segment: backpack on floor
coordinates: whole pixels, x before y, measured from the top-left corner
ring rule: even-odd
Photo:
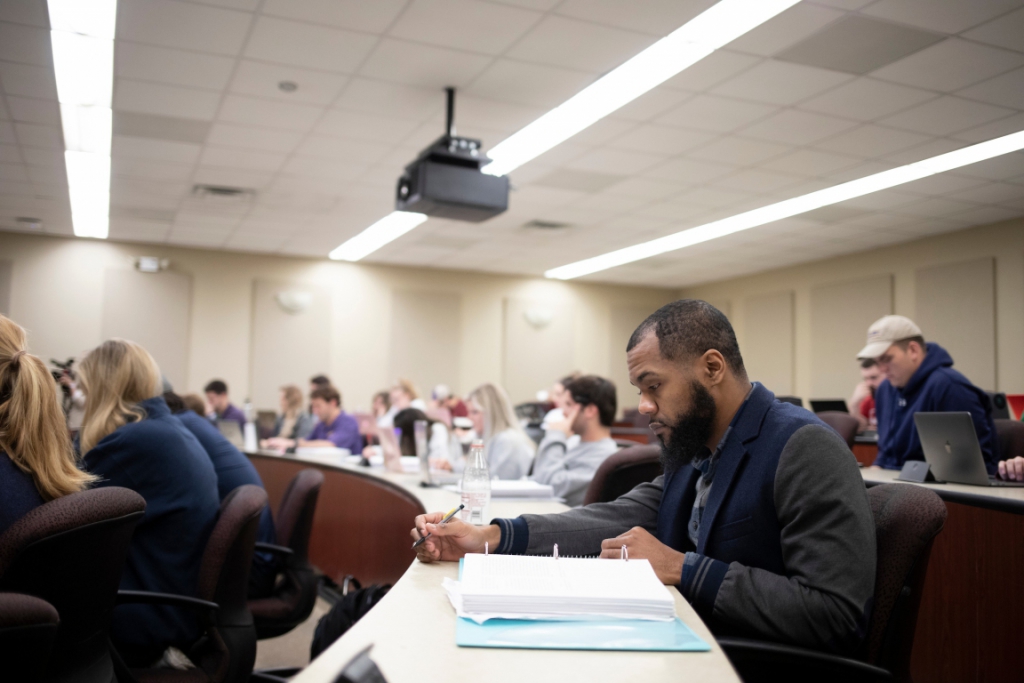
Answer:
[[[341,597],[318,622],[311,645],[311,660],[315,658],[343,634],[385,596],[392,585],[373,585],[363,588],[354,577],[345,577],[345,588]]]

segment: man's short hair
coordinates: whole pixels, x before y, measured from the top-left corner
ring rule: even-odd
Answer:
[[[609,428],[613,425],[617,409],[617,403],[616,388],[611,381],[595,375],[586,375],[570,381],[565,387],[574,402],[583,407],[593,404],[597,407],[601,424]]]
[[[318,387],[310,393],[310,400],[319,399],[323,400],[328,403],[335,401],[340,408],[341,404],[342,404],[340,392],[332,386],[328,385],[329,386],[320,386]]]
[[[167,391],[162,395],[166,403],[172,414],[180,414],[189,410],[181,397],[172,391]]]
[[[320,374],[315,376],[310,379],[310,384],[320,387],[332,386],[331,382],[327,376],[322,374]]]
[[[221,380],[212,380],[204,387],[204,392],[213,393],[220,395],[224,395],[228,393],[228,388],[225,382]]]
[[[662,356],[672,361],[680,361],[701,356],[709,350],[718,350],[734,374],[742,378],[746,378],[746,372],[734,331],[727,317],[715,307],[705,301],[693,299],[682,299],[663,306],[651,315],[636,328],[627,345],[627,352],[633,350],[651,330],[655,332]]]
[[[860,365],[861,369],[868,369],[877,366],[877,361],[872,358],[861,359]]]
[[[898,346],[904,353],[909,347],[910,342],[917,342],[922,350],[926,350],[926,343],[924,337],[920,335],[896,341],[894,345]]]

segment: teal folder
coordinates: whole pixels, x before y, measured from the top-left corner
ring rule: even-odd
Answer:
[[[677,617],[671,622],[640,620],[586,620],[564,621],[491,619],[480,625],[471,619],[459,617],[456,628],[456,644],[462,647],[528,649],[700,652],[710,651],[711,647]],[[462,573],[462,560],[460,560],[459,577]]]
[[[466,618],[457,618],[456,635],[457,645],[464,647],[539,649],[644,651],[707,652],[712,648],[678,618],[670,622],[627,620],[549,621],[491,619],[481,625]]]

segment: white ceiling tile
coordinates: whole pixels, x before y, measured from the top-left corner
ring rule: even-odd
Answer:
[[[605,118],[585,129],[571,138],[574,144],[591,147],[606,145],[626,132],[635,128],[637,124],[632,122],[609,118]],[[662,152],[666,155],[670,152]],[[516,130],[512,129],[510,133]]]
[[[251,58],[284,64],[315,68],[336,72],[351,73],[360,65],[377,42],[377,37],[341,29],[268,17],[262,17],[257,20],[246,46],[245,55]]]
[[[668,88],[677,88],[694,92],[706,90],[750,68],[762,60],[755,56],[733,52],[727,49],[723,49],[715,52],[666,81],[663,85]]]
[[[298,132],[277,129],[259,128],[222,123],[214,123],[211,128],[206,140],[208,144],[230,147],[276,152],[291,152],[298,144],[302,138],[302,134]]]
[[[957,169],[957,174],[972,177],[977,177],[997,180],[1014,179],[1024,174],[1024,152],[1015,152]]]
[[[690,97],[689,93],[662,87],[658,87],[633,100],[611,114],[612,118],[639,122],[648,121],[678,105]]]
[[[113,135],[112,153],[115,159],[121,156],[131,158],[148,159],[156,161],[166,161],[176,163],[189,164],[196,163],[202,148],[198,145],[151,139],[137,138]]]
[[[764,56],[770,56],[812,35],[830,23],[844,16],[844,12],[829,8],[803,3],[799,3],[790,8],[730,43],[729,49]]]
[[[34,184],[45,184],[63,187],[67,187],[67,178],[65,170],[58,166],[27,166],[29,178]]]
[[[221,96],[218,92],[136,81],[125,79],[117,79],[113,101],[115,110],[144,113],[208,121],[213,119],[216,115]]]
[[[767,171],[756,169],[745,169],[719,179],[715,182],[715,186],[755,193],[768,193],[775,192],[783,188],[791,187],[803,180],[802,176]]]
[[[365,113],[333,109],[328,111],[314,129],[315,134],[374,141],[393,144],[407,136],[418,127],[417,122],[393,117],[386,117]],[[437,138],[443,133],[443,126],[436,126]]]
[[[1015,184],[995,182],[951,193],[946,195],[949,199],[980,204],[1000,204],[1024,200],[1024,186]]]
[[[0,60],[43,66],[52,66],[52,54],[48,30],[41,28],[4,22],[0,20]]]
[[[879,123],[896,128],[900,128],[928,134],[942,136],[955,133],[1011,115],[1013,110],[977,102],[959,97],[944,96],[880,120]]]
[[[352,165],[359,165],[366,166],[375,163],[385,155],[392,146],[385,143],[348,138],[319,136],[309,136],[296,150],[298,154],[302,154],[339,161]]]
[[[25,98],[8,95],[6,99],[13,120],[46,125],[59,126],[61,122],[59,105],[54,100],[30,98]]]
[[[306,21],[319,25],[324,25],[380,34],[395,20],[408,0],[374,0],[370,2],[363,0],[266,0],[262,8],[264,14]]]
[[[924,135],[870,124],[865,124],[855,129],[840,134],[827,140],[820,142],[816,145],[819,149],[866,158],[870,158],[924,143],[930,138]]]
[[[509,58],[578,70],[595,74],[604,73],[620,65],[652,44],[656,40],[650,35],[612,28],[578,20],[549,15],[538,24],[510,49],[505,54]]]
[[[980,82],[1024,64],[1024,55],[955,38],[950,38],[875,71],[872,75],[881,79],[942,92],[951,92]]]
[[[118,40],[115,50],[115,73],[117,77],[189,87],[220,90],[226,86],[234,64],[231,58],[128,42]]]
[[[900,205],[895,211],[900,214],[922,216],[932,218],[941,218],[974,208],[976,205],[967,202],[957,201],[942,197],[930,197],[914,202]]]
[[[686,158],[677,158],[668,161],[650,170],[644,174],[648,177],[663,180],[675,181],[684,185],[688,184],[695,185],[705,183],[736,170],[735,166],[714,162],[702,161]]]
[[[880,156],[880,160],[898,165],[903,165],[916,162],[955,150],[967,146],[964,142],[941,138],[934,138],[923,144],[891,152]]]
[[[635,177],[623,181],[606,189],[605,193],[620,195],[627,197],[650,201],[661,199],[679,193],[680,189],[680,183],[642,177]]]
[[[1024,130],[1024,113],[1022,113],[968,130],[956,134],[952,136],[957,139],[972,142],[981,142]]]
[[[727,96],[779,105],[791,105],[853,79],[850,75],[822,69],[772,60],[767,60],[712,89],[713,93]]]
[[[206,145],[200,158],[200,163],[205,166],[213,166],[256,170],[257,171],[277,171],[283,164],[287,155],[280,153],[259,151],[225,147],[217,147]]]
[[[657,118],[656,123],[720,132],[730,132],[777,112],[777,107],[709,95],[698,95],[678,107]]]
[[[285,129],[297,131],[308,131],[323,114],[325,108],[312,106],[280,102],[233,95],[226,95],[219,114],[219,120],[225,122]]]
[[[1024,110],[1024,67],[999,76],[961,91],[957,94],[973,99],[1014,108],[1020,110]]]
[[[1024,7],[963,33],[963,37],[973,40],[997,46],[1015,50],[1019,52],[1024,52]]]
[[[665,36],[684,24],[714,4],[716,0],[646,0],[641,4],[625,0],[566,0],[557,6],[557,14],[624,29],[649,33],[656,36]]]
[[[37,0],[5,0],[0,5],[0,20],[9,22],[34,26],[49,29],[49,20],[46,4]]]
[[[29,65],[17,64],[0,61],[0,84],[6,94],[45,99],[57,100],[55,79],[52,68]]]
[[[0,163],[15,164],[19,164],[23,162],[19,149],[16,145],[0,145]]]
[[[957,33],[987,21],[999,15],[1019,7],[1019,0],[972,0],[961,2],[935,2],[928,0],[880,0],[863,11],[867,14],[943,33]]]
[[[543,108],[517,105],[462,94],[456,96],[455,111],[455,123],[457,131],[460,135],[463,128],[474,126],[495,129],[517,130],[537,119],[546,112]],[[422,113],[433,113],[429,120],[438,123],[438,130],[442,130],[444,119],[442,113],[432,106]],[[417,116],[422,112],[413,111],[401,113],[422,121],[424,116]],[[604,119],[590,128],[606,123],[609,119]],[[435,99],[440,99],[439,94],[435,94]]]
[[[17,137],[13,127],[13,123],[0,121],[0,144],[18,145]]]
[[[14,127],[20,145],[63,150],[62,135],[59,126],[53,125],[49,126],[15,122]]]
[[[687,191],[673,197],[672,201],[681,204],[716,209],[733,206],[755,199],[755,194],[749,191],[745,191],[734,187],[726,187],[706,186]]]
[[[741,134],[748,137],[797,145],[807,145],[856,126],[857,122],[844,119],[791,109],[787,109],[741,130]]]
[[[966,222],[970,225],[983,225],[1003,221],[1021,216],[1024,211],[1017,209],[1013,209],[996,206],[982,206],[966,210],[951,217],[956,220]]]
[[[4,163],[0,165],[0,180],[6,182],[10,181],[25,182],[30,182],[27,165],[21,164],[12,164]]]
[[[726,137],[701,147],[687,154],[689,157],[731,164],[738,166],[752,166],[791,151],[791,146],[734,137]]]
[[[965,190],[993,184],[983,179],[966,177],[947,172],[933,175],[920,180],[914,181],[903,186],[905,192],[932,196],[949,196],[956,198],[955,193]]]
[[[325,105],[332,103],[338,96],[349,79],[348,76],[305,69],[293,66],[286,66],[242,60],[239,64],[231,83],[229,91],[237,94],[254,96],[294,103],[303,103]],[[298,88],[287,93],[278,86],[283,82],[292,82]]]
[[[119,40],[127,40],[168,47],[234,56],[240,52],[251,22],[251,16],[247,13],[171,0],[121,0],[118,4],[118,17],[117,36]]]
[[[621,175],[639,173],[664,160],[666,156],[611,149],[599,149],[582,156],[570,162],[567,166],[574,169]]]
[[[492,61],[489,57],[442,48],[411,43],[404,41],[386,38],[379,43],[360,69],[359,74],[368,77],[440,90],[447,86],[464,87]]]
[[[800,104],[800,108],[847,118],[851,118],[867,122],[934,98],[936,94],[925,90],[889,83],[869,78],[859,78],[804,102]]]
[[[830,172],[824,175],[824,179],[819,181],[810,181],[823,183],[819,186],[806,191],[811,191],[834,185],[838,183],[861,178],[893,168],[900,164],[873,160],[863,162],[854,166],[846,167],[834,172]]]
[[[635,127],[627,133],[616,138],[608,145],[615,148],[658,154],[678,155],[713,139],[714,133],[684,129],[679,127],[650,124]]]
[[[402,112],[403,117],[420,120],[424,120],[444,110],[444,92],[439,89],[408,86],[356,77],[351,79],[338,99],[335,103],[335,107],[356,111],[361,111],[392,116],[396,112]],[[457,98],[457,106],[461,103],[462,95],[460,91]]]
[[[390,29],[388,35],[399,38],[446,47],[494,55],[502,53],[533,26],[543,16],[535,11],[486,3],[475,0],[413,0]]]
[[[141,158],[129,157],[119,154],[112,159],[112,176],[148,180],[154,180],[169,184],[178,183],[187,183],[192,173],[194,167],[190,164],[174,163]]]
[[[518,62],[505,59],[500,59],[495,62],[467,88],[465,92],[489,99],[547,108],[556,106],[575,94],[591,83],[594,79],[593,75],[561,68]]]
[[[46,149],[31,147],[24,147],[20,149],[26,163],[30,165],[63,167],[65,164],[63,150],[57,149]]]

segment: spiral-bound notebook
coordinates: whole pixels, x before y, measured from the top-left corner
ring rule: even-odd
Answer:
[[[540,649],[677,651],[709,651],[710,647],[675,616],[673,595],[659,581],[647,560],[597,560],[589,558],[482,555],[467,555],[460,563],[460,582],[447,580],[445,586],[457,611],[456,641],[459,646]]]

